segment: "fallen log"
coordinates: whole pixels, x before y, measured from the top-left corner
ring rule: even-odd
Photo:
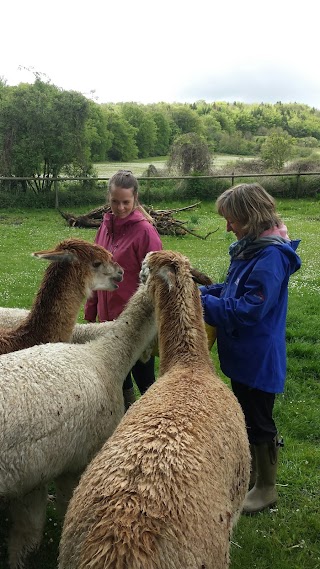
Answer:
[[[203,236],[199,235],[194,231],[185,227],[186,221],[179,220],[174,218],[173,214],[178,212],[192,209],[199,205],[200,201],[196,203],[182,208],[163,210],[155,210],[147,206],[143,206],[147,213],[152,217],[154,224],[160,235],[181,235],[190,234],[196,237],[204,240],[217,231],[217,229]],[[106,204],[105,205],[78,216],[72,213],[64,212],[59,209],[58,211],[70,227],[89,228],[98,228],[102,221],[104,214],[110,211],[110,206]]]
[[[59,212],[62,216],[67,222],[70,227],[89,228],[98,228],[101,224],[102,218],[91,218],[87,215],[81,215],[77,216],[73,214],[59,210]]]

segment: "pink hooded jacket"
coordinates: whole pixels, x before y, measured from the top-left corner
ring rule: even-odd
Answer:
[[[130,298],[138,287],[141,264],[147,252],[162,249],[160,237],[155,227],[149,223],[139,210],[135,210],[125,218],[120,218],[111,213],[105,214],[95,239],[95,243],[102,246],[113,254],[113,258],[124,270],[123,280],[115,291],[95,291],[91,298],[87,300],[85,307],[85,320],[92,322],[96,321],[97,315],[100,322],[109,321],[117,318]]]

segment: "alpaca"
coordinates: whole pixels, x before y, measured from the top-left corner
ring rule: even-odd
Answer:
[[[111,320],[110,322],[98,323],[75,324],[70,339],[70,343],[85,343],[99,337],[105,333],[106,329],[113,325]],[[0,307],[0,328],[5,329],[9,328],[12,330],[21,324],[26,318],[30,314],[30,310],[19,308],[14,308]]]
[[[238,518],[248,485],[250,465],[250,456],[244,418],[241,408],[229,387],[215,374],[208,349],[199,292],[192,279],[189,260],[181,254],[169,251],[149,252],[142,265],[141,276],[154,303],[158,330],[160,355],[160,378],[128,411],[112,435],[86,469],[70,501],[65,518],[60,545],[59,569],[226,569],[229,564],[229,548],[232,529]]]
[[[19,325],[13,329],[0,329],[0,354],[5,354],[33,346],[41,343],[69,341],[75,324],[82,301],[89,296],[93,290],[114,290],[123,277],[123,269],[112,260],[112,255],[103,248],[80,239],[68,239],[58,244],[54,249],[32,253],[35,257],[52,261],[46,271],[31,310]]]
[[[83,343],[96,338],[103,334],[105,329],[113,323],[111,322],[106,322],[100,323],[75,324],[70,341],[72,343]],[[8,308],[0,307],[0,328],[13,328],[19,324],[25,319],[29,312],[28,310],[19,308]],[[210,351],[216,340],[216,328],[205,323],[205,327],[208,340],[208,346]],[[158,342],[155,340],[154,345],[150,346],[150,350],[144,356],[143,361],[148,361],[149,357],[154,356],[159,356]],[[202,283],[204,281],[199,280],[198,283]]]
[[[40,345],[3,355],[0,359],[0,449],[0,494],[8,503],[12,521],[8,549],[10,569],[22,568],[28,552],[37,548],[41,541],[45,521],[48,483],[55,481],[57,506],[62,513],[82,471],[112,433],[124,414],[123,381],[140,355],[153,340],[156,333],[153,305],[142,284],[120,316],[111,323],[89,325],[101,330],[99,338],[84,344],[53,343]]]
[[[76,324],[73,329],[71,337],[69,341],[72,343],[85,343],[85,342],[96,338],[103,334],[106,327],[110,326],[111,322],[107,322],[103,323],[95,324],[90,323],[86,324]],[[13,329],[22,323],[30,313],[30,310],[19,308],[12,308],[0,307],[0,329],[10,328]],[[192,270],[194,280],[198,283],[204,285],[212,284],[211,278],[194,267]],[[216,331],[214,327],[205,324],[209,349],[211,349],[216,339]],[[157,342],[151,351],[151,355],[159,356],[159,352]],[[147,362],[147,352],[144,358]]]
[[[70,340],[71,343],[84,343],[100,336],[111,323],[106,321],[105,323],[97,325],[92,323],[84,324],[77,324],[74,326]],[[0,328],[4,329],[8,328],[13,329],[22,323],[30,313],[28,309],[0,307]],[[197,268],[192,268],[193,279],[199,284],[206,285],[212,284],[211,278],[207,275],[201,272]],[[139,358],[143,361],[148,361],[150,356],[159,356],[158,344],[155,338],[154,345],[149,347],[147,351]],[[207,334],[209,351],[211,349],[216,339],[216,328],[205,323],[206,332]]]
[[[16,308],[0,307],[0,330],[9,329],[13,329],[22,323],[22,321],[26,319],[30,312],[29,310],[22,308]]]

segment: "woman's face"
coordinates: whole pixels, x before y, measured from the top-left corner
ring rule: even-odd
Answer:
[[[227,224],[226,228],[227,232],[228,232],[232,231],[235,235],[237,239],[238,240],[239,240],[245,236],[246,234],[243,229],[243,225],[240,222],[231,220],[226,218],[226,222]]]
[[[124,218],[128,216],[133,210],[135,206],[134,188],[123,188],[111,185],[109,192],[109,200],[112,213],[116,216],[120,218]]]

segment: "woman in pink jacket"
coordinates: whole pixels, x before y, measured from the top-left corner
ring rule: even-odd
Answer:
[[[162,249],[162,244],[158,232],[152,223],[152,219],[138,203],[138,182],[132,172],[127,170],[120,170],[109,180],[108,189],[108,196],[111,212],[105,214],[101,225],[94,241],[111,252],[115,261],[124,269],[124,277],[118,288],[114,292],[102,291],[96,291],[85,305],[85,319],[90,322],[95,322],[97,317],[100,322],[109,321],[117,318],[130,298],[138,287],[141,264],[147,252]],[[142,395],[155,380],[154,369],[154,356],[147,363],[137,362],[125,380],[124,385],[124,396],[126,408],[135,400],[131,373]]]

